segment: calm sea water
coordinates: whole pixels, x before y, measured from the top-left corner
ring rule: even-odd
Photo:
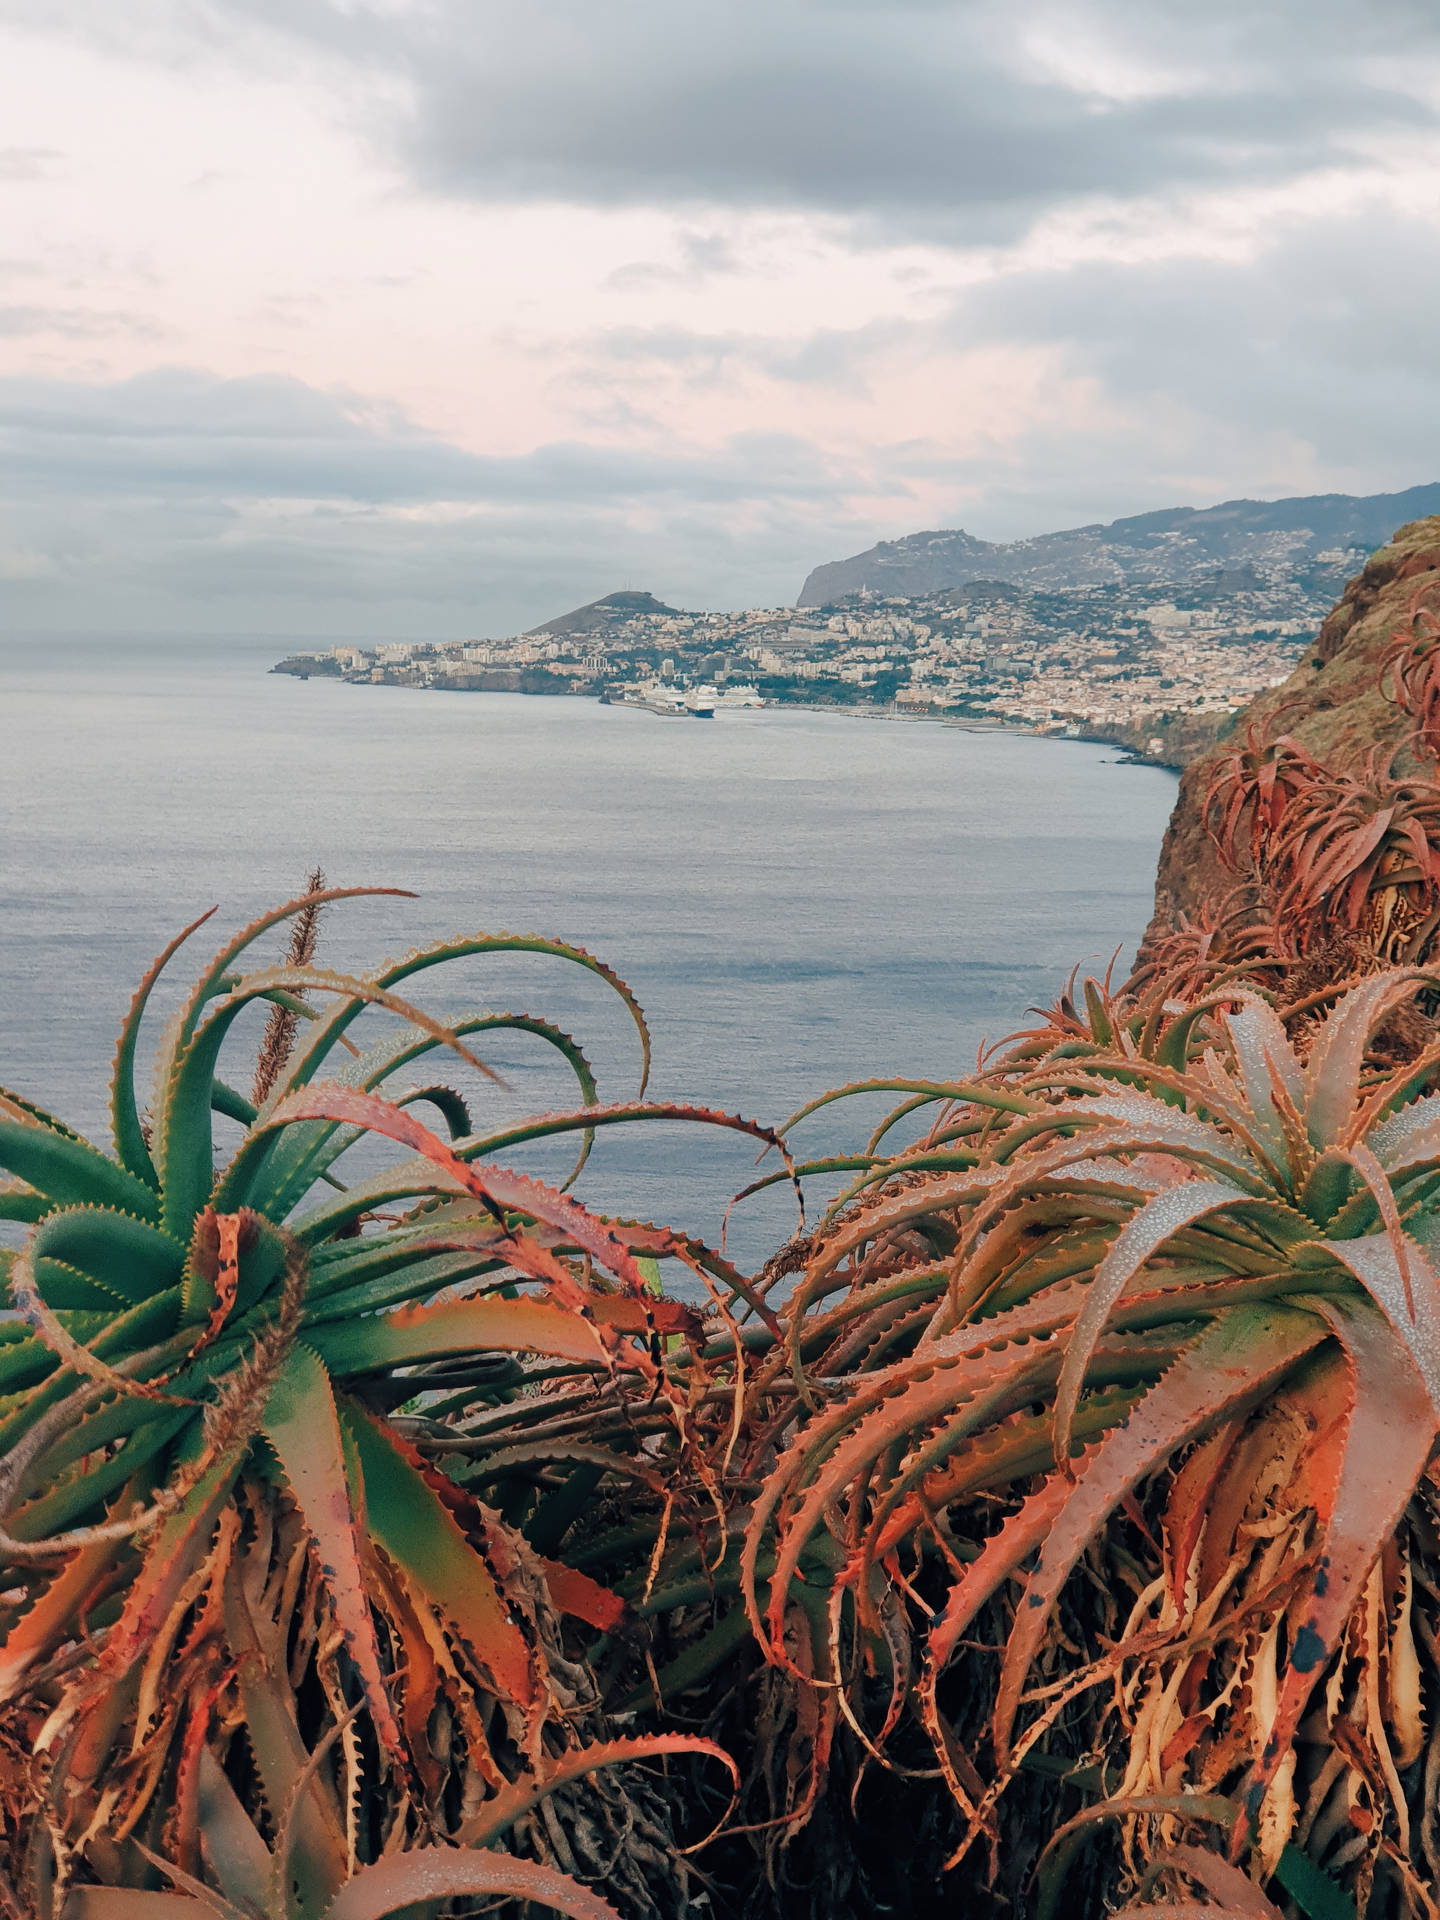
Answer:
[[[221,912],[194,942],[196,963],[219,943],[213,936],[296,891],[317,862],[334,885],[408,886],[420,897],[356,902],[329,911],[321,952],[328,965],[358,968],[455,931],[540,930],[592,948],[631,981],[655,1029],[654,1093],[776,1121],[824,1086],[877,1074],[963,1074],[980,1045],[1023,1024],[1026,1007],[1055,993],[1073,963],[1101,970],[1117,947],[1131,951],[1149,915],[1156,855],[1176,787],[1168,773],[1120,765],[1111,749],[913,723],[779,710],[723,713],[709,726],[571,700],[357,688],[267,675],[279,647],[270,642],[0,642],[0,1079],[103,1139],[106,1077],[115,1030],[138,974],[174,931],[214,903]],[[602,1137],[580,1191],[601,1205],[715,1235],[724,1200],[751,1176],[752,1150],[722,1136],[670,1126]],[[409,982],[415,1000],[441,1013],[482,1005],[550,1014],[581,1038],[600,1072],[602,1098],[627,1098],[635,1086],[639,1047],[603,987],[550,960],[472,962]],[[515,1093],[476,1092],[476,1118],[570,1102],[564,1073],[534,1043],[503,1035],[484,1052]],[[776,1197],[749,1204],[731,1225],[731,1251],[754,1261],[789,1230],[794,1208]],[[797,1137],[815,1151],[864,1136],[874,1108]],[[556,1153],[535,1150],[522,1163],[553,1174]],[[468,1071],[457,1061],[434,1071],[460,1085]],[[248,1085],[248,1063],[235,1060],[229,1077]]]

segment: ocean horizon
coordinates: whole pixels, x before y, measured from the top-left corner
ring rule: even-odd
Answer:
[[[1150,915],[1156,857],[1177,787],[1174,776],[1091,744],[784,707],[683,722],[585,700],[355,686],[270,675],[291,638],[24,637],[0,641],[0,702],[8,736],[0,783],[7,852],[0,866],[0,1083],[48,1106],[92,1138],[106,1139],[105,1085],[116,1030],[140,973],[175,932],[213,905],[220,909],[175,965],[177,989],[230,931],[300,888],[317,863],[334,886],[410,887],[418,898],[359,900],[326,910],[320,963],[353,970],[453,933],[538,931],[589,948],[630,982],[655,1036],[651,1093],[776,1122],[826,1086],[882,1075],[956,1076],[1062,987],[1069,971],[1124,970]],[[732,1137],[670,1124],[602,1135],[578,1191],[595,1205],[716,1237],[728,1197],[754,1176],[752,1148]],[[427,1010],[450,1015],[480,1005],[546,1015],[577,1036],[594,1062],[603,1100],[634,1095],[640,1048],[625,1011],[601,983],[553,960],[509,958],[422,974],[407,987]],[[472,1094],[476,1125],[574,1102],[565,1069],[535,1044],[507,1034],[483,1052],[511,1089],[498,1094],[456,1059],[432,1059],[427,1073]],[[733,1216],[729,1249],[751,1265],[794,1230],[794,1200],[770,1193]],[[795,1145],[806,1156],[862,1142],[883,1107],[870,1098],[799,1131]],[[556,1178],[566,1157],[553,1145],[515,1155],[517,1165]]]

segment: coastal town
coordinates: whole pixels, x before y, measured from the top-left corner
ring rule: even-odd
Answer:
[[[1331,571],[1343,571],[1351,556],[1329,555],[1309,573],[1239,567],[1179,586],[1111,584],[1048,591],[984,580],[909,599],[858,594],[818,608],[773,607],[734,612],[686,612],[666,605],[646,592],[620,591],[527,632],[506,638],[340,646],[283,660],[276,671],[390,686],[583,695],[668,713],[702,715],[721,707],[786,703],[869,710],[1111,741],[1163,763],[1183,757],[1254,695],[1288,678],[1335,595]]]

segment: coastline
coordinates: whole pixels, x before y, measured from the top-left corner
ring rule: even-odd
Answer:
[[[958,716],[947,710],[902,710],[893,705],[776,699],[767,697],[768,709],[817,713],[906,724],[937,724],[956,731],[981,734],[988,733],[1116,747],[1121,764],[1153,767],[1178,773],[1215,741],[1221,727],[1203,729],[1204,737],[1177,750],[1169,750],[1161,733],[1162,751],[1152,753],[1138,741],[1146,726],[1135,727],[1133,739],[1117,737],[1120,730],[1078,726],[1075,731],[1033,727],[975,715]],[[291,658],[273,664],[267,671],[300,680],[315,678],[340,681],[344,685],[461,693],[507,693],[546,699],[574,699],[644,712],[650,710],[634,702],[609,699],[603,690],[572,691],[553,685],[512,684],[523,676],[509,671],[503,677],[507,684],[477,684],[482,678],[500,680],[502,676],[446,676],[420,682],[380,681],[319,669],[313,659]],[[1215,715],[1217,723],[1229,716]]]

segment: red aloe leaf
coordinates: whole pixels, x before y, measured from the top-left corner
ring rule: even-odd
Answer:
[[[275,1452],[317,1554],[329,1604],[363,1686],[378,1740],[394,1755],[404,1747],[386,1687],[364,1576],[338,1415],[326,1367],[313,1349],[299,1342],[292,1348],[268,1401],[262,1429]]]
[[[1011,1733],[1029,1667],[1044,1638],[1051,1609],[1084,1550],[1117,1504],[1151,1471],[1182,1446],[1260,1396],[1327,1335],[1324,1322],[1305,1312],[1254,1307],[1236,1309],[1207,1327],[1135,1409],[1124,1426],[1106,1436],[1091,1455],[1042,1546],[1006,1646],[994,1714],[994,1744],[1002,1766],[1008,1759]]]
[[[961,1637],[983,1605],[1043,1542],[1074,1497],[1075,1488],[1064,1474],[1054,1473],[1040,1486],[985,1544],[977,1558],[951,1590],[945,1606],[928,1637],[922,1699],[933,1699],[936,1680]]]
[[[555,1869],[509,1855],[428,1847],[395,1855],[363,1868],[343,1886],[325,1910],[322,1920],[380,1920],[401,1910],[470,1896],[493,1895],[539,1904],[578,1920],[621,1920],[614,1907],[590,1889]]]
[[[219,1513],[229,1497],[242,1459],[238,1448],[211,1465],[171,1514],[161,1522],[128,1594],[120,1618],[111,1629],[97,1667],[97,1686],[83,1708],[69,1762],[72,1779],[89,1782],[97,1777],[127,1706],[134,1665],[160,1632],[211,1539]]]
[[[1034,1375],[1059,1366],[1059,1354],[1053,1341],[1005,1347],[937,1365],[933,1354],[924,1357],[931,1362],[864,1414],[855,1429],[836,1445],[798,1499],[794,1511],[782,1529],[770,1589],[768,1636],[772,1657],[789,1666],[783,1654],[784,1618],[790,1587],[806,1545],[823,1519],[825,1510],[854,1478],[892,1445],[926,1429],[937,1418],[967,1409],[974,1424],[988,1421],[1025,1382],[1027,1391]],[[804,1458],[791,1449],[766,1483],[747,1533],[742,1564],[747,1606],[757,1633],[763,1636],[753,1589],[764,1524],[791,1482],[794,1469]]]
[[[683,1302],[660,1298],[644,1301],[627,1296],[602,1294],[587,1298],[586,1307],[589,1314],[600,1324],[624,1333],[645,1333],[658,1332],[671,1335],[696,1335],[703,1324],[703,1315],[695,1308]]]
[[[576,1201],[527,1176],[499,1168],[470,1166],[414,1117],[381,1098],[331,1082],[322,1082],[285,1098],[268,1121],[270,1128],[298,1120],[319,1119],[355,1124],[411,1147],[453,1177],[462,1187],[493,1206],[518,1211],[555,1228],[642,1294],[646,1284],[628,1248],[611,1230]]]
[[[1164,1529],[1170,1546],[1171,1568],[1170,1593],[1178,1616],[1183,1612],[1184,1591],[1192,1559],[1204,1531],[1212,1497],[1240,1433],[1242,1421],[1232,1417],[1197,1446],[1177,1473],[1166,1507]]]
[[[1290,1654],[1273,1723],[1261,1759],[1248,1778],[1232,1843],[1232,1858],[1241,1856],[1266,1792],[1323,1669],[1335,1651],[1366,1579],[1401,1517],[1434,1446],[1438,1416],[1421,1372],[1395,1327],[1372,1308],[1335,1297],[1314,1296],[1305,1304],[1332,1327],[1344,1350],[1351,1380],[1348,1430],[1320,1552],[1307,1594],[1293,1609]]]
[[[542,1556],[539,1563],[544,1573],[551,1600],[557,1611],[606,1632],[612,1631],[624,1619],[626,1604],[621,1596],[579,1570]]]

